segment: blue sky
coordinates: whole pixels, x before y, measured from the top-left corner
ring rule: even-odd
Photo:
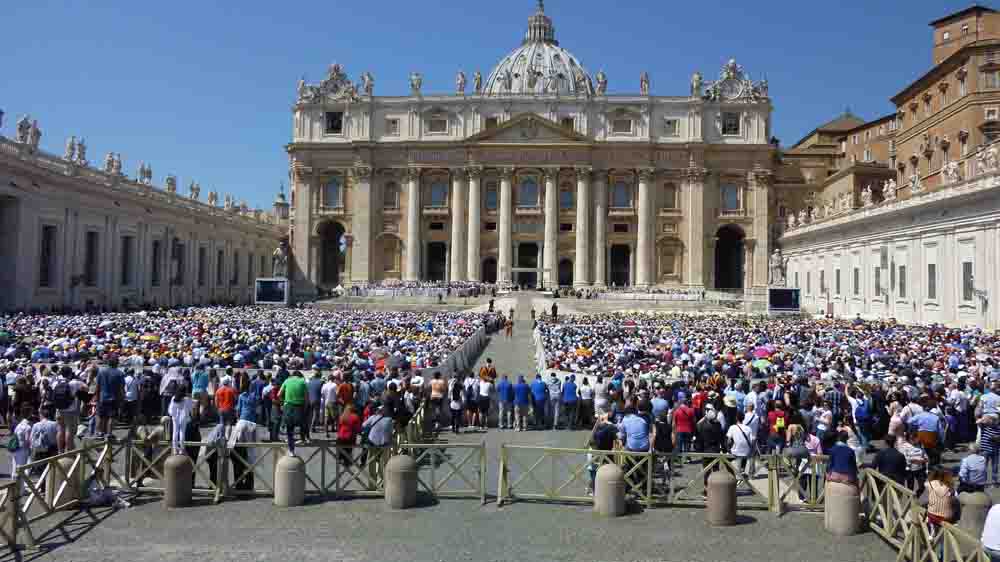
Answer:
[[[126,171],[132,175],[140,159],[152,164],[156,184],[173,172],[184,189],[193,178],[209,189],[247,199],[252,206],[269,207],[279,183],[287,178],[287,157],[282,147],[289,140],[295,83],[302,74],[316,82],[331,62],[341,62],[354,81],[366,69],[376,77],[376,95],[407,94],[407,74],[414,69],[424,73],[424,91],[451,92],[457,70],[489,72],[493,64],[519,43],[536,0],[465,0],[280,2],[106,1],[92,2],[33,0],[8,2],[0,10],[5,48],[0,50],[0,107],[7,113],[2,133],[11,138],[15,118],[28,112],[41,123],[44,148],[59,153],[70,134],[87,137],[90,160],[100,162],[108,150],[122,153]],[[888,98],[931,66],[931,37],[928,22],[970,5],[958,0],[880,1],[743,1],[701,0],[697,2],[548,0],[545,11],[554,19],[558,41],[580,59],[590,73],[606,70],[610,91],[637,92],[640,72],[649,70],[654,95],[685,95],[693,70],[713,78],[727,59],[734,56],[755,79],[766,74],[774,104],[774,133],[786,145],[847,107],[869,120],[892,111]]]

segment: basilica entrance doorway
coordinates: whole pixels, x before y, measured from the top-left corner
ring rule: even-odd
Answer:
[[[427,247],[427,280],[432,281],[444,281],[446,276],[447,266],[447,245],[443,242],[430,242]]]
[[[558,282],[560,286],[564,287],[573,285],[573,262],[568,259],[563,259],[559,261],[558,268]]]
[[[482,264],[482,279],[484,283],[496,283],[498,274],[498,269],[497,260],[491,257],[485,259]]]
[[[321,285],[329,288],[333,288],[341,284],[341,276],[345,266],[345,255],[346,243],[344,238],[345,230],[341,224],[336,222],[326,222],[320,226],[319,232],[320,240],[320,271],[319,280]]]
[[[734,225],[727,225],[720,228],[716,233],[717,240],[715,254],[715,289],[743,289],[743,269],[744,241],[745,235],[742,229]]]
[[[615,286],[621,287],[630,285],[631,250],[628,245],[621,244],[619,245],[612,245],[610,253],[610,282]]]
[[[532,242],[530,243],[520,243],[518,247],[516,268],[526,268],[537,269],[539,265],[539,244]],[[535,288],[539,282],[537,273],[533,272],[520,271],[516,273],[516,283],[527,288]]]

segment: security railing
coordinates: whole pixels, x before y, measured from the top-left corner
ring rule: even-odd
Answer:
[[[769,468],[769,472],[774,474],[773,482],[775,486],[772,492],[772,509],[778,512],[787,511],[820,511],[824,510],[825,488],[825,481],[829,457],[824,455],[813,455],[806,459],[801,459],[780,455],[771,455],[770,460],[775,466]],[[788,474],[787,480],[780,477],[784,474]]]

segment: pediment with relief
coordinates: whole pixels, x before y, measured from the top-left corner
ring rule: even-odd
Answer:
[[[483,131],[469,138],[469,142],[522,144],[529,143],[585,143],[590,141],[587,137],[576,132],[565,129],[558,124],[533,113],[520,115],[493,129]]]

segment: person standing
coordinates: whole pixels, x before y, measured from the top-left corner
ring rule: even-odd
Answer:
[[[481,377],[478,383],[478,405],[476,415],[476,424],[485,431],[488,427],[488,420],[491,409],[492,396],[494,391],[494,385],[491,379]]]
[[[31,436],[33,423],[35,414],[30,406],[24,405],[20,412],[20,421],[14,429],[13,434],[17,441],[17,446],[11,453],[12,462],[11,473],[12,478],[16,476],[18,467],[29,463],[31,455]]]
[[[451,418],[451,429],[454,434],[459,434],[462,421],[463,403],[463,387],[459,384],[454,384],[451,386],[449,406]]]
[[[529,386],[525,381],[523,375],[518,375],[518,381],[513,387],[514,395],[514,402],[516,430],[524,432],[527,428],[527,418],[531,400],[531,390]]]
[[[342,414],[338,422],[337,439],[338,458],[345,465],[350,467],[353,463],[353,448],[356,443],[357,435],[360,434],[362,425],[360,417],[355,413],[354,404],[352,403],[346,405]]]
[[[537,373],[535,379],[531,385],[532,405],[535,428],[539,430],[547,428],[546,419],[546,413],[548,409],[548,387],[542,379],[541,373]]]
[[[973,443],[969,445],[969,455],[962,459],[959,470],[959,492],[981,492],[985,490],[987,481],[986,458],[980,454],[980,447],[978,443]]]
[[[57,439],[59,453],[70,451],[75,448],[75,437],[79,423],[80,415],[80,402],[79,397],[86,387],[84,383],[75,377],[70,368],[64,367],[57,378],[53,390],[53,401],[56,408],[56,420],[59,427]]]
[[[499,413],[498,428],[502,430],[514,428],[513,419],[514,387],[509,380],[509,376],[505,374],[497,384],[497,396]]]
[[[582,382],[578,390],[580,398],[578,418],[580,426],[587,427],[592,425],[594,418],[594,389],[589,383],[588,377],[583,377]],[[654,412],[653,417],[657,418],[657,413]]]
[[[985,551],[991,562],[996,562],[1000,561],[1000,503],[993,505],[988,512],[985,521],[983,530],[981,536],[981,541]]]
[[[906,458],[896,447],[896,436],[892,434],[886,434],[885,439],[886,447],[878,451],[871,462],[870,467],[902,486],[905,486],[907,471],[907,463]]]
[[[548,410],[546,414],[546,421],[551,424],[551,429],[556,430],[558,424],[560,412],[560,405],[562,398],[562,384],[555,372],[551,372],[547,382],[548,390]]]
[[[705,413],[702,419],[698,422],[696,426],[698,441],[702,443],[702,453],[715,454],[721,453],[724,440],[724,433],[717,412],[711,404],[705,405]],[[702,459],[702,464],[704,472],[704,486],[703,497],[705,497],[709,472],[707,469],[714,460],[712,457],[706,457]]]
[[[183,446],[187,427],[192,418],[192,413],[194,405],[192,400],[186,396],[186,385],[179,385],[174,396],[169,405],[167,414],[170,416],[172,429],[172,454],[179,455],[185,453]]]
[[[296,427],[303,423],[303,415],[307,392],[306,384],[301,372],[295,370],[282,384],[278,391],[278,397],[281,401],[284,412],[284,420],[286,425],[288,449],[289,455],[295,456],[295,439],[294,434]]]
[[[640,401],[637,411],[630,407],[626,409],[625,416],[618,426],[618,438],[624,445],[625,450],[630,452],[647,453],[652,450],[651,426],[648,420],[649,406],[646,401]],[[629,456],[625,457],[626,465],[623,469],[627,473],[633,473],[632,467],[644,461],[643,457]],[[646,479],[645,467],[634,470],[635,482],[645,483]]]
[[[108,365],[100,370],[97,377],[98,413],[97,433],[99,437],[105,435],[111,435],[114,412],[117,410],[119,400],[124,396],[124,376],[118,368],[118,359],[115,355],[108,359]]]
[[[39,461],[54,456],[58,453],[57,436],[58,438],[58,425],[52,420],[53,414],[51,408],[47,407],[40,408],[40,420],[31,427],[30,440],[32,461]]]
[[[440,421],[444,413],[443,408],[447,392],[447,383],[443,380],[440,372],[436,370],[430,383],[430,412],[431,418],[434,422],[434,430],[437,431],[440,425]]]
[[[325,412],[324,423],[327,438],[330,438],[331,428],[335,431],[337,395],[338,386],[335,380],[335,374],[331,373],[328,377],[328,381],[321,387],[321,394]]]
[[[577,425],[578,407],[579,401],[578,388],[575,382],[575,375],[570,375],[562,387],[562,411],[566,429],[575,430]]]
[[[126,424],[133,426],[137,423],[137,419],[139,415],[139,403],[142,379],[142,373],[141,369],[130,369],[129,374],[124,377],[124,396],[123,417]]]
[[[690,451],[695,425],[695,412],[691,405],[691,397],[686,397],[683,403],[674,410],[672,417],[675,449],[680,453],[685,453]]]
[[[738,460],[740,471],[740,479],[745,481],[749,479],[750,471],[749,460],[753,452],[755,435],[750,427],[741,421],[740,421],[729,426],[726,436],[729,444],[730,452]]]
[[[317,369],[307,383],[308,407],[308,422],[306,426],[306,438],[308,439],[311,434],[311,430],[319,423],[322,417],[322,389],[324,382],[321,370]]]
[[[236,418],[235,411],[238,394],[233,386],[233,380],[231,376],[227,375],[222,378],[221,387],[215,392],[215,406],[219,414],[219,422],[229,427],[235,424]]]
[[[192,413],[192,419],[195,424],[202,424],[202,415],[207,415],[210,403],[208,392],[209,378],[209,374],[205,364],[201,363],[195,369],[192,375],[191,387],[192,389],[192,399],[194,406]]]

